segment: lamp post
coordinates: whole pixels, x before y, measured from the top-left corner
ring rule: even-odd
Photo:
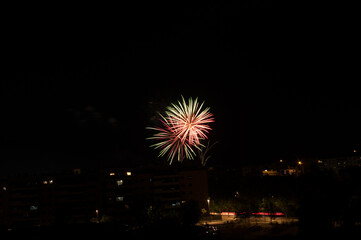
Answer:
[[[304,168],[302,164],[304,164],[300,161],[298,161],[298,164],[301,168],[301,172],[304,173]]]
[[[99,223],[99,210],[97,209],[95,210],[96,214],[97,223]]]

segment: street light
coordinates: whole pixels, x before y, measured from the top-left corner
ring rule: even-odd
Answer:
[[[298,161],[298,164],[301,168],[302,173],[304,173],[304,169],[302,164],[304,164],[300,161]]]

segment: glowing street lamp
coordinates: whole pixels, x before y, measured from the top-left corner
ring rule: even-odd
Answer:
[[[99,222],[99,211],[97,208],[95,211],[96,215],[96,220],[98,224]]]
[[[304,164],[300,161],[298,161],[298,164],[301,168],[303,174],[304,172],[304,168],[302,164]]]

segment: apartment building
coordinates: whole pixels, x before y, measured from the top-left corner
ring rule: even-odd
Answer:
[[[15,225],[27,226],[70,223],[79,223],[93,221],[101,221],[105,219],[119,219],[131,213],[141,202],[145,206],[160,205],[166,208],[175,208],[190,200],[196,201],[201,208],[208,209],[207,200],[208,196],[207,171],[202,168],[193,168],[187,169],[163,167],[164,168],[141,169],[109,169],[93,172],[88,172],[77,169],[61,174],[37,176],[27,176],[12,178],[0,182],[0,225],[10,226]]]

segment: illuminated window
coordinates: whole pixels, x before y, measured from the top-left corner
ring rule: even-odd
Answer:
[[[122,196],[118,196],[117,198],[116,196],[116,201],[120,201],[118,202],[124,201],[124,197]]]
[[[112,172],[108,174],[111,176],[114,176],[115,174],[116,173]]]
[[[130,172],[126,172],[127,177],[128,176],[131,176],[133,174]]]
[[[119,186],[123,185],[123,180],[117,180],[116,182],[117,186]]]
[[[49,180],[49,184],[53,184],[53,180]]]
[[[172,207],[180,206],[180,202],[178,201],[176,202],[171,204]]]
[[[31,207],[30,205],[30,210],[33,211],[38,210],[38,206],[36,205],[32,205]]]
[[[8,190],[7,189],[4,185],[2,189],[4,190],[2,191],[4,191]]]
[[[41,183],[45,184],[48,184],[48,181],[45,180]]]

